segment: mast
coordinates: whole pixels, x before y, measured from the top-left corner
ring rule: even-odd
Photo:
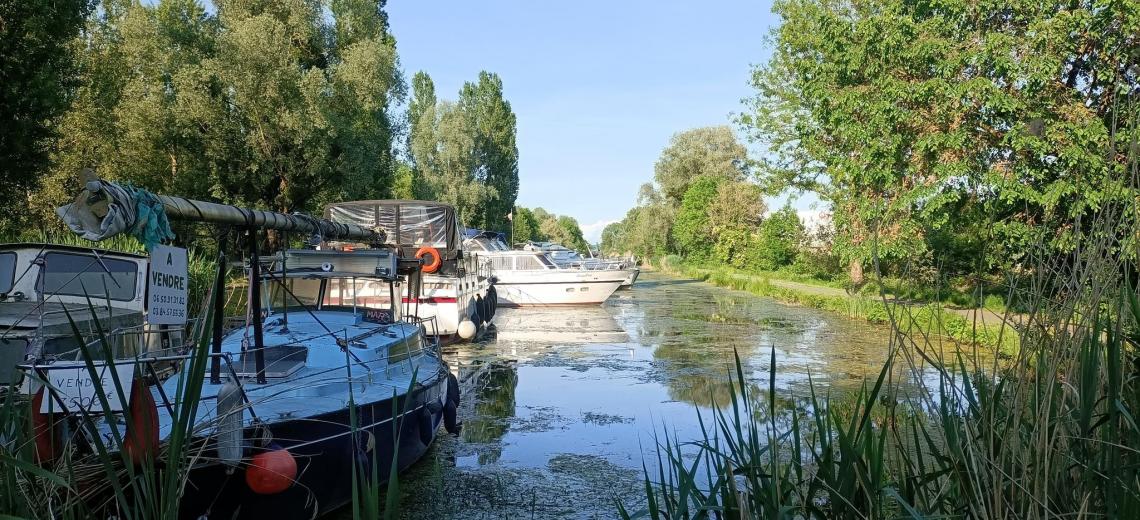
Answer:
[[[182,197],[161,195],[103,180],[90,174],[83,189],[72,202],[55,210],[72,231],[91,241],[98,241],[129,231],[138,224],[138,205],[156,202],[163,206],[167,219],[218,224],[254,229],[267,229],[320,235],[321,239],[365,242],[371,244],[381,244],[387,239],[383,230],[367,228],[353,223],[341,223],[299,214],[288,214],[195,200]]]

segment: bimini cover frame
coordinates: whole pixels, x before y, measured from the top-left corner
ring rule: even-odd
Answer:
[[[425,245],[429,245],[439,250],[445,261],[458,258],[461,247],[462,234],[459,227],[454,207],[447,204],[431,201],[407,200],[366,200],[331,204],[325,208],[325,218],[336,222],[382,229],[386,232],[388,243],[397,246],[407,254]]]

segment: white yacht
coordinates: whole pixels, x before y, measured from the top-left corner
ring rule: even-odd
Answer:
[[[370,200],[337,203],[326,206],[325,217],[330,220],[384,230],[389,242],[398,248],[402,257],[422,259],[425,263],[421,283],[411,280],[402,287],[402,300],[409,314],[435,323],[426,326],[428,334],[441,336],[445,339],[470,339],[479,329],[489,325],[494,315],[494,294],[489,271],[464,252],[462,240],[463,233],[452,205],[431,201],[403,200]],[[359,287],[354,293],[357,298],[386,298],[387,286],[375,285],[376,294],[370,294],[371,286]]]
[[[521,249],[529,251],[544,251],[557,264],[562,267],[570,267],[594,270],[618,270],[626,272],[626,278],[621,287],[626,288],[632,286],[641,272],[632,258],[627,260],[597,258],[593,257],[584,257],[576,251],[566,248],[560,244],[549,242],[532,242],[524,245]]]
[[[503,307],[602,304],[626,281],[626,274],[623,270],[590,269],[580,266],[559,265],[546,252],[538,250],[511,250],[504,244],[487,233],[465,241],[465,248],[490,268],[496,281],[498,305]]]

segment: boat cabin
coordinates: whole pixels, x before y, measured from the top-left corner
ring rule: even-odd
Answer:
[[[141,328],[145,317],[146,278],[148,263],[146,256],[82,247],[34,243],[0,244],[0,385],[16,383],[21,375],[14,366],[29,359],[74,360],[80,355],[79,344],[72,329],[69,316],[88,340],[97,336],[96,320],[106,333],[131,328]],[[112,345],[116,357],[138,354],[139,344],[136,336],[133,341],[122,341]]]

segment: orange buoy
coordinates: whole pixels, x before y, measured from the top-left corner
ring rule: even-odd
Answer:
[[[247,484],[254,493],[267,495],[279,493],[291,487],[297,475],[297,467],[296,460],[287,449],[278,448],[262,452],[253,456],[246,471],[245,478]]]
[[[154,399],[148,387],[142,378],[136,377],[133,381],[131,390],[128,423],[123,445],[123,450],[127,457],[136,465],[140,464],[147,458],[152,458],[157,454],[159,445],[159,427],[157,407]]]
[[[424,245],[415,254],[415,259],[422,259],[425,255],[429,255],[432,257],[432,261],[428,264],[424,265],[423,271],[427,273],[434,273],[440,268],[442,261],[438,250],[432,246]]]

